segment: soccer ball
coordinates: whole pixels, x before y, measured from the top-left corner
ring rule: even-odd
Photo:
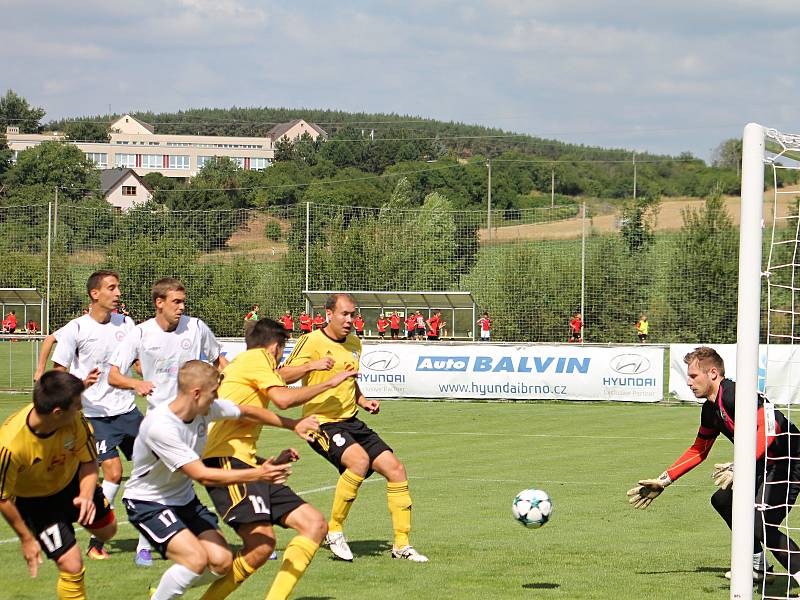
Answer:
[[[543,526],[549,520],[553,510],[552,502],[549,496],[545,491],[531,488],[522,491],[517,494],[512,504],[512,512],[515,519],[525,527],[534,529]]]

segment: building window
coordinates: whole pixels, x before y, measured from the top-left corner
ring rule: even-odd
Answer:
[[[268,167],[270,163],[269,159],[263,158],[250,158],[250,166],[251,170],[262,170]]]
[[[108,165],[108,157],[107,153],[102,153],[86,152],[85,155],[87,159],[95,163],[98,168],[106,168]]]
[[[132,168],[136,167],[136,154],[116,154],[115,159],[115,167],[123,167]]]
[[[208,162],[215,159],[215,157],[211,156],[198,156],[197,159],[197,167],[198,169],[203,168],[204,165]]]
[[[122,195],[125,196],[136,196],[136,186],[127,186],[123,185],[122,188]]]
[[[168,168],[173,169],[184,169],[188,170],[190,167],[190,157],[187,155],[170,155],[168,161]]]
[[[141,154],[141,168],[156,169],[162,168],[163,161],[161,154]]]

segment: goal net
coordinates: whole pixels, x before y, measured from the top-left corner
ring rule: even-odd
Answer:
[[[792,511],[800,484],[800,433],[785,431],[775,424],[773,408],[783,413],[790,422],[800,423],[800,411],[794,408],[800,393],[800,199],[797,186],[782,187],[781,183],[800,169],[800,135],[787,134],[751,123],[745,129],[743,148],[742,193],[739,276],[739,308],[737,338],[737,390],[735,444],[736,484],[734,488],[731,598],[751,598],[753,588],[753,530],[760,530],[763,547],[776,575],[757,582],[761,598],[787,598],[797,594],[798,585],[792,574],[800,572],[800,554],[797,547],[786,539],[800,539],[800,512]],[[766,461],[754,463],[757,427],[755,406],[757,390],[767,397],[764,435],[774,439],[771,448],[788,448],[780,451],[770,450]],[[765,221],[772,224],[761,238]]]

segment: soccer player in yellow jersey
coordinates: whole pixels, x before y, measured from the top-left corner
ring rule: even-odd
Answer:
[[[76,542],[73,523],[77,522],[103,542],[112,538],[117,528],[114,514],[98,484],[98,468],[94,437],[89,425],[80,411],[84,381],[66,372],[50,371],[42,375],[34,388],[32,405],[28,405],[7,419],[0,429],[0,511],[21,540],[22,552],[32,577],[36,577],[42,551],[55,562],[59,572],[56,589],[58,599],[82,600],[86,598],[82,557]]]
[[[365,478],[376,471],[387,479],[387,499],[394,530],[392,557],[417,562],[427,562],[427,558],[410,546],[409,536],[411,525],[411,499],[408,488],[408,479],[405,468],[387,444],[373,431],[356,417],[359,406],[371,414],[378,414],[381,403],[375,399],[367,399],[361,391],[356,380],[347,379],[334,389],[319,394],[303,405],[303,415],[316,416],[320,423],[320,431],[310,443],[313,449],[338,468],[340,475],[337,483],[326,540],[335,556],[349,562],[354,559],[343,532],[343,524]],[[289,383],[302,377],[304,385],[313,385],[341,371],[357,371],[362,348],[360,339],[351,333],[356,306],[353,297],[348,294],[339,293],[329,296],[325,307],[329,322],[324,328],[301,337],[280,372]],[[330,358],[335,362],[329,371],[308,371],[304,373],[299,369],[308,363],[323,358]]]
[[[274,548],[276,540],[273,525],[294,529],[298,533],[287,546],[281,566],[267,595],[267,600],[282,600],[287,598],[308,566],[327,532],[327,525],[321,512],[305,502],[287,486],[262,481],[223,487],[208,487],[208,492],[220,516],[243,540],[244,546],[227,575],[210,586],[202,600],[219,600],[228,596],[249,576],[266,562]],[[276,370],[289,333],[282,324],[270,319],[261,319],[246,334],[247,350],[239,355],[225,368],[219,395],[241,406],[267,407],[270,402],[283,409],[302,404],[319,394],[335,388],[358,373],[352,370],[342,370],[323,382],[306,388],[289,389]],[[262,425],[241,421],[227,421],[214,423],[210,429],[203,462],[209,467],[235,470],[251,468],[257,464],[256,447]],[[320,428],[315,417],[296,420],[275,416],[275,426],[294,430],[304,439]],[[317,368],[328,369],[333,361],[323,359],[306,364],[304,371]]]

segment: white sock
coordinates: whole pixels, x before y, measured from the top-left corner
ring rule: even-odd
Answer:
[[[164,572],[157,588],[150,600],[169,600],[183,595],[194,583],[201,575],[194,572],[180,564],[174,564]]]
[[[148,540],[140,533],[138,542],[137,547],[137,554],[140,550],[147,549],[151,549],[151,546]]]
[[[207,568],[193,583],[192,581],[191,587],[199,587],[207,585],[212,583],[223,576],[218,574]]]
[[[753,553],[753,569],[756,571],[765,571],[767,567],[766,560],[766,556],[764,552]]]
[[[120,484],[104,480],[101,485],[103,493],[108,502],[113,510],[116,495],[120,487]]]

